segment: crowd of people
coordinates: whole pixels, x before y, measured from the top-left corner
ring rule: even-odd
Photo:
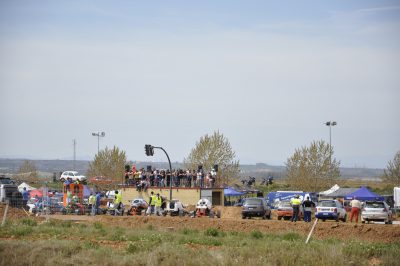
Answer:
[[[174,187],[181,187],[192,188],[197,187],[206,188],[210,188],[214,187],[217,180],[217,173],[214,168],[210,172],[206,172],[201,169],[197,170],[198,171],[189,169],[185,170],[181,169],[172,169],[172,175],[170,170],[149,169],[145,170],[144,168],[137,170],[134,166],[133,168],[125,172],[125,185],[136,186],[138,190],[147,190],[148,187],[170,187],[171,185]]]

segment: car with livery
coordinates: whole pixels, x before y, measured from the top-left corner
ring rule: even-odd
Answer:
[[[340,220],[344,222],[346,222],[347,218],[347,213],[342,203],[337,200],[321,200],[318,204],[316,208],[315,217],[322,220],[322,221],[331,220],[339,221]]]

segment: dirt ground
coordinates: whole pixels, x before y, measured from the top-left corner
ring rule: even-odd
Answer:
[[[204,230],[211,227],[224,231],[250,232],[254,230],[258,230],[265,233],[281,233],[296,232],[306,237],[311,229],[313,223],[306,223],[302,221],[295,223],[288,221],[278,221],[274,214],[272,220],[265,220],[257,219],[245,220],[241,219],[241,208],[235,207],[218,207],[222,214],[221,219],[200,217],[195,218],[185,217],[128,216],[118,217],[106,215],[93,216],[81,215],[50,215],[50,219],[69,220],[80,222],[101,222],[113,226],[133,228],[145,228],[150,225],[161,230],[176,231],[185,228]],[[318,221],[312,238],[327,239],[332,238],[347,241],[354,240],[358,240],[370,242],[384,242],[388,243],[393,242],[400,241],[400,225],[368,224],[327,221],[326,222]],[[6,218],[11,219],[25,218],[29,216],[22,210],[11,209]],[[3,217],[4,208],[0,205],[0,218]]]

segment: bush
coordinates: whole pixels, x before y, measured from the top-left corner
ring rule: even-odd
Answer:
[[[254,238],[259,239],[263,238],[263,236],[262,232],[258,231],[259,230],[256,230],[252,231],[250,235]]]
[[[203,233],[207,236],[211,236],[216,237],[220,235],[220,233],[218,229],[214,228],[209,228]]]

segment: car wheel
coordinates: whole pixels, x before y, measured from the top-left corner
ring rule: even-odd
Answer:
[[[327,221],[325,220],[327,219],[322,219],[323,222]]]
[[[246,216],[242,216],[242,219],[246,219]]]
[[[271,218],[271,211],[267,217],[269,221]]]
[[[278,216],[277,219],[280,220],[282,219],[282,216]]]

